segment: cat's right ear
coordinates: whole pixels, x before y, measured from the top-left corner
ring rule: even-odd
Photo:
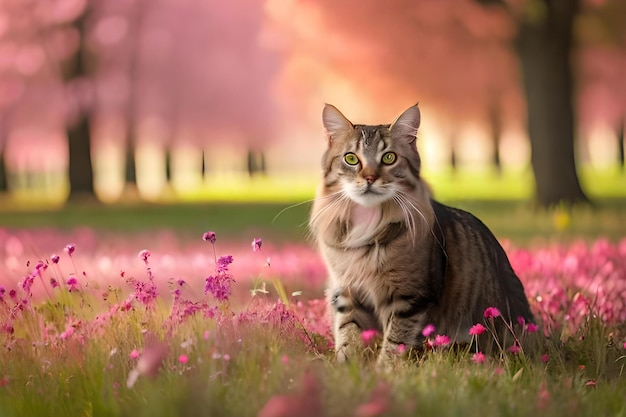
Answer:
[[[328,135],[328,139],[331,140],[335,137],[344,132],[354,129],[353,125],[337,108],[330,104],[326,104],[323,110],[322,118],[324,127]]]
[[[413,105],[406,110],[391,124],[390,129],[392,136],[408,139],[409,143],[415,142],[417,138],[417,132],[420,125],[421,116],[418,104]]]

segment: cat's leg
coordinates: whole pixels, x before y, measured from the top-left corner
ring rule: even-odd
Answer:
[[[422,331],[427,322],[427,315],[424,313],[416,313],[407,317],[407,315],[402,313],[392,312],[387,315],[384,328],[384,338],[380,352],[377,361],[377,365],[385,369],[393,369],[406,352],[408,352],[412,349],[421,349],[424,339],[422,335]]]
[[[363,350],[363,344],[361,338],[362,331],[365,330],[371,321],[370,314],[353,296],[348,288],[341,287],[330,291],[329,294],[333,320],[333,329],[336,357],[339,362],[344,362],[347,360],[360,357]]]

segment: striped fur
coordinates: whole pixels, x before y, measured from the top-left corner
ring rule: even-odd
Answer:
[[[455,342],[469,342],[468,328],[483,319],[483,312],[488,307],[497,307],[506,319],[514,323],[519,316],[530,322],[532,317],[522,284],[515,274],[502,247],[486,226],[470,213],[443,205],[433,200],[427,186],[420,177],[420,158],[415,143],[421,115],[417,105],[408,109],[391,125],[354,125],[332,106],[326,105],[323,118],[328,137],[328,147],[323,158],[323,180],[320,184],[310,218],[310,229],[318,243],[329,272],[327,295],[333,313],[333,329],[337,358],[341,361],[359,354],[361,346],[360,333],[366,329],[376,329],[384,336],[377,362],[385,367],[395,361],[399,344],[418,349],[423,345],[422,329],[428,324],[433,324],[439,334],[446,334]],[[487,350],[484,341],[480,348]]]

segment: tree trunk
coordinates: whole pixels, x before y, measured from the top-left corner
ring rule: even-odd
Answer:
[[[540,16],[527,17],[521,20],[516,44],[520,61],[527,106],[528,128],[531,144],[531,161],[536,183],[536,195],[537,203],[542,206],[553,206],[563,202],[568,204],[589,201],[580,186],[575,165],[573,90],[573,74],[570,60],[573,47],[572,25],[579,7],[579,0],[542,0],[544,14]]]
[[[498,175],[501,175],[502,171],[502,167],[500,151],[500,145],[502,133],[502,123],[501,108],[495,94],[493,92],[489,102],[488,114],[488,118],[490,129],[490,134],[493,147],[492,162]]]
[[[127,186],[136,187],[136,164],[135,155],[134,142],[129,136],[126,141],[125,162],[125,181]]]
[[[8,186],[7,173],[5,161],[5,154],[4,150],[1,146],[0,149],[0,193],[4,193],[8,191]]]
[[[79,199],[90,198],[95,199],[92,170],[91,155],[89,118],[84,114],[75,124],[68,129],[69,155],[70,199],[81,198]]]
[[[93,175],[91,155],[91,137],[89,112],[85,110],[84,104],[79,102],[76,119],[72,121],[68,127],[67,133],[69,145],[69,167],[70,199],[89,199],[96,200],[93,182]],[[85,13],[74,22],[74,27],[79,31],[80,41],[78,49],[74,56],[69,59],[64,68],[64,80],[66,84],[87,79],[88,72],[86,66],[87,53],[86,47]],[[73,97],[72,100],[80,100],[80,98]]]
[[[620,121],[620,125],[618,129],[617,142],[618,140],[618,160],[620,171],[624,171],[625,165],[625,146],[624,141],[625,127],[626,121],[623,117]]]

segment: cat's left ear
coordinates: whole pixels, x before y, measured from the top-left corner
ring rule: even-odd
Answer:
[[[322,116],[324,128],[325,128],[329,138],[329,140],[341,133],[354,129],[353,125],[337,108],[330,104],[326,104],[323,110]]]
[[[390,126],[390,132],[392,137],[405,138],[411,143],[415,142],[418,129],[420,125],[421,116],[418,104],[410,107],[401,114]]]

